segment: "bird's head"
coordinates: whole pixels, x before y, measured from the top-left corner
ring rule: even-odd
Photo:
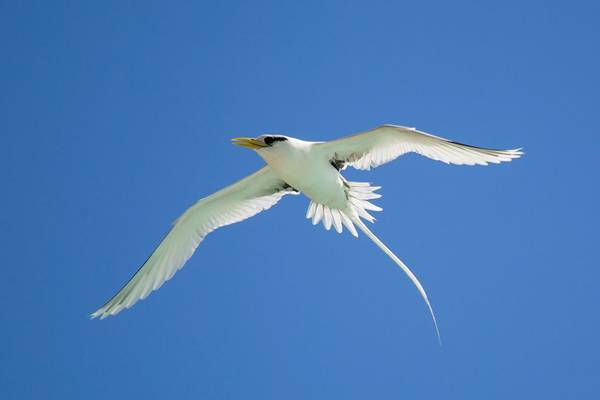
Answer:
[[[232,143],[236,145],[255,150],[259,151],[259,153],[264,150],[265,151],[269,151],[273,149],[277,149],[283,147],[287,144],[289,138],[282,135],[266,134],[254,138],[244,137],[236,138],[232,139]]]

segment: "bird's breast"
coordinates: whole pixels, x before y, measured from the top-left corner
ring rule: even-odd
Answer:
[[[290,157],[284,161],[270,164],[275,171],[287,184],[300,191],[312,200],[316,202],[327,206],[331,208],[345,209],[347,204],[347,198],[342,178],[337,170],[326,160],[314,159],[309,155]]]

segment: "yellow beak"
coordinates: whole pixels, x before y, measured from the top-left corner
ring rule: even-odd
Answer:
[[[231,139],[233,144],[243,147],[253,149],[257,149],[265,147],[268,147],[263,143],[253,138],[243,137],[239,137],[241,138],[235,138]]]

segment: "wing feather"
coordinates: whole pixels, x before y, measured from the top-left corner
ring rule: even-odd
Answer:
[[[316,144],[316,148],[320,149],[330,160],[343,168],[351,166],[357,169],[368,170],[391,161],[404,154],[412,152],[449,164],[464,165],[487,165],[491,163],[507,162],[520,157],[523,153],[521,149],[505,150],[497,150],[472,146],[456,142],[411,128],[394,125],[384,125],[372,130],[335,140]]]
[[[110,315],[114,315],[126,308],[130,308],[138,301],[144,299],[153,291],[158,289],[180,269],[193,254],[197,247],[208,234],[217,228],[245,220],[274,205],[286,194],[296,194],[296,192],[274,174],[270,167],[266,167],[232,185],[198,201],[176,220],[171,229],[146,261],[122,289],[103,306],[92,314],[92,318],[100,317],[102,319]]]

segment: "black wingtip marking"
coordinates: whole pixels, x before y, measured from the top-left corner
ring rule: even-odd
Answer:
[[[456,145],[463,146],[469,148],[475,149],[480,151],[489,152],[502,152],[506,150],[487,148],[475,146],[470,145],[459,142],[448,140],[448,142]]]

